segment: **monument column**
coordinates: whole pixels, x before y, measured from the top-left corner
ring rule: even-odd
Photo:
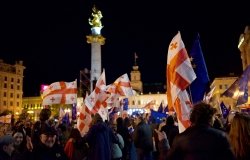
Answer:
[[[103,27],[101,21],[102,16],[103,18],[101,11],[99,10],[94,6],[92,9],[92,18],[93,19],[89,18],[89,23],[91,27],[91,35],[86,36],[87,38],[87,43],[90,43],[91,45],[91,62],[90,81],[90,92],[92,92],[94,88],[94,86],[96,82],[100,76],[102,71],[101,62],[101,45],[104,45],[105,43],[105,39],[101,34],[101,30]]]

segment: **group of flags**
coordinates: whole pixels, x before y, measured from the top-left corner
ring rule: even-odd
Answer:
[[[193,104],[203,100],[208,102],[212,95],[215,88],[212,88],[208,94],[206,93],[209,83],[209,78],[198,35],[195,40],[189,55],[182,40],[180,31],[178,32],[169,44],[166,69],[166,78],[168,107],[163,108],[161,104],[157,113],[166,112],[169,110],[175,111],[177,116],[180,133],[190,126],[189,115]],[[114,111],[114,107],[123,106],[123,110],[127,110],[128,106],[128,101],[124,101],[122,106],[120,98],[122,96],[128,97],[134,95],[127,73],[116,79],[114,83],[106,86],[106,78],[104,70],[96,83],[95,88],[90,95],[86,95],[85,99],[80,108],[80,114],[77,122],[77,126],[81,133],[87,132],[91,122],[92,121],[91,114],[99,113],[104,120],[108,119],[108,114]],[[51,84],[43,93],[43,105],[58,104],[77,104],[77,85],[76,80],[72,82],[56,82]],[[250,66],[248,66],[240,78],[233,83],[230,88],[223,93],[224,96],[233,97],[237,98],[237,105],[239,105],[247,102],[248,96],[248,85]],[[221,102],[221,111],[224,116],[228,115],[229,111],[225,104]],[[154,102],[153,100],[143,108],[149,108]],[[151,114],[155,114],[156,111],[151,110]],[[111,106],[111,111],[109,111],[107,106]],[[135,52],[135,61],[138,58]],[[166,111],[163,109],[169,109]]]
[[[77,126],[81,133],[87,132],[89,128],[91,121],[92,121],[91,114],[99,113],[103,120],[107,120],[109,112],[108,110],[108,106],[111,106],[111,108],[117,107],[120,110],[127,110],[128,106],[128,100],[121,103],[122,100],[119,98],[122,96],[128,97],[134,95],[130,82],[128,75],[124,74],[115,80],[115,82],[109,85],[106,85],[106,79],[105,72],[104,70],[96,83],[95,88],[91,94],[86,96],[83,103],[81,104],[79,112],[80,113],[79,118],[77,121]],[[77,93],[77,85],[76,80],[72,82],[57,82],[53,83],[46,89],[44,91],[42,95],[43,99],[43,105],[60,104],[73,104],[72,109],[72,120],[76,120],[76,115]],[[69,123],[69,112],[64,113],[63,109],[60,109],[60,116],[63,122],[67,124]]]
[[[180,132],[184,131],[190,125],[189,116],[191,110],[192,104],[196,103],[203,100],[209,85],[209,78],[202,50],[201,48],[199,35],[196,37],[189,55],[182,40],[180,31],[171,41],[168,49],[167,66],[166,72],[167,86],[167,90],[168,106],[170,110],[175,110],[177,116],[179,129]]]

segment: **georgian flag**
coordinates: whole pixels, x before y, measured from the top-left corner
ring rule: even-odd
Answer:
[[[45,89],[42,95],[43,100],[42,105],[62,104],[70,104],[77,103],[77,84],[76,80],[72,82],[55,82],[49,85],[49,87]]]
[[[173,107],[177,114],[178,123],[179,131],[182,132],[190,125],[189,116],[191,108],[191,102],[189,98],[187,91],[186,93],[186,88],[196,79],[196,75],[193,69],[184,44],[182,40],[180,32],[177,33],[177,34],[172,40],[170,44],[168,49],[167,66],[166,72],[167,82],[167,92],[168,106],[172,109]]]

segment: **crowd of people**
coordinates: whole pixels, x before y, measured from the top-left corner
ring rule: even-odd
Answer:
[[[13,127],[11,135],[5,135],[0,137],[0,160],[205,160],[217,159],[236,160],[250,160],[250,114],[235,112],[233,116],[230,120],[223,119],[211,105],[203,102],[199,102],[193,106],[190,116],[191,125],[183,132],[179,134],[178,123],[175,115],[170,115],[162,119],[162,123],[158,124],[149,114],[139,114],[135,116],[121,117],[116,118],[110,117],[109,121],[104,121],[98,113],[93,115],[91,125],[89,131],[82,136],[76,127],[59,122],[57,123],[50,121],[51,113],[50,109],[43,109],[40,114],[39,121],[32,124],[29,122],[17,121]]]

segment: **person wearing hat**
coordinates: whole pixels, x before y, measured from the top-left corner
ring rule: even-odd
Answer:
[[[12,154],[15,149],[14,146],[14,138],[10,135],[3,135],[5,136],[1,136],[0,139],[0,160],[11,160],[12,158]]]
[[[56,141],[57,133],[54,127],[49,125],[45,123],[46,124],[42,124],[40,132],[40,141],[38,145],[34,147],[33,151],[31,152],[30,153],[30,159],[43,160],[67,160],[67,157],[62,147],[57,144]]]

